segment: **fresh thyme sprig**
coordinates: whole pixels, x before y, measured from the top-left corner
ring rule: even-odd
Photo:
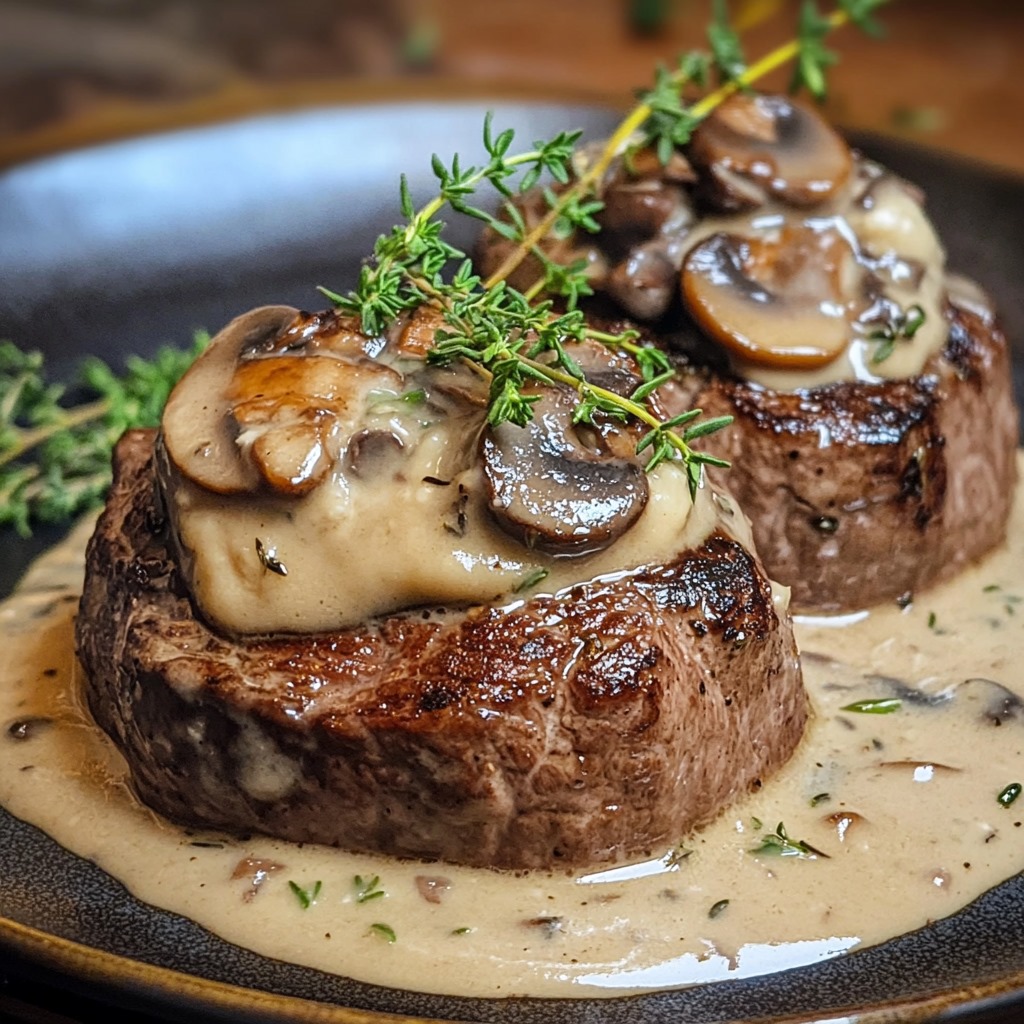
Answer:
[[[490,376],[488,419],[492,425],[529,422],[539,396],[523,389],[531,382],[570,386],[577,392],[576,422],[594,422],[594,417],[636,418],[651,428],[638,443],[638,454],[649,450],[648,469],[672,460],[685,468],[692,496],[700,483],[703,466],[729,464],[695,450],[690,443],[726,425],[726,416],[698,424],[699,409],[663,422],[651,411],[647,398],[672,375],[669,362],[630,337],[591,333],[577,307],[580,299],[591,293],[584,259],[562,265],[544,250],[543,239],[597,231],[603,178],[613,161],[650,146],[665,163],[675,149],[687,143],[697,125],[723,101],[789,61],[796,61],[794,84],[823,97],[826,71],[836,58],[822,45],[825,35],[849,21],[873,31],[872,13],[888,0],[842,0],[831,14],[821,15],[814,0],[805,0],[796,38],[749,66],[738,35],[729,23],[725,0],[715,0],[708,40],[711,51],[686,53],[674,71],[659,69],[653,89],[640,94],[640,102],[619,125],[594,161],[573,179],[573,155],[580,132],[564,132],[522,154],[510,155],[514,134],[509,128],[495,135],[490,113],[484,120],[483,145],[487,159],[481,166],[463,167],[457,156],[447,165],[435,154],[432,163],[438,193],[417,211],[404,176],[400,185],[400,206],[406,222],[378,239],[371,262],[363,267],[357,288],[346,296],[323,290],[339,307],[360,317],[364,331],[378,333],[400,314],[428,302],[441,311],[445,323],[427,357],[432,362],[468,361]],[[588,337],[631,351],[639,360],[646,383],[628,398],[592,385],[566,350],[567,343]],[[477,219],[514,246],[486,281],[477,276],[465,254],[443,239],[443,224],[436,218],[445,207]],[[548,210],[531,226],[515,201],[538,184],[546,173],[561,187],[542,191]],[[507,279],[527,257],[540,267],[540,276],[526,292],[512,288]],[[505,199],[500,215],[473,204],[469,197],[487,182]],[[705,84],[712,68],[717,74],[719,87],[691,105],[683,101],[684,89]],[[556,313],[552,299],[561,299],[563,310]]]
[[[66,389],[46,380],[43,356],[37,352],[24,352],[9,341],[0,342],[0,525],[13,527],[23,536],[30,535],[33,523],[60,522],[101,502],[110,483],[112,446],[128,427],[157,426],[169,391],[210,339],[201,331],[187,350],[164,347],[150,360],[130,356],[122,377],[99,359],[88,359],[81,368],[78,385],[88,399],[76,405],[65,405]]]
[[[608,169],[617,158],[652,145],[664,161],[673,148],[687,144],[695,127],[726,99],[789,63],[796,61],[792,89],[806,88],[819,100],[825,96],[828,67],[835,63],[835,55],[823,48],[823,37],[849,22],[874,35],[881,31],[873,12],[891,0],[838,0],[838,7],[826,16],[821,14],[814,0],[805,0],[795,38],[753,63],[745,66],[741,47],[728,26],[724,4],[718,2],[709,35],[712,55],[697,50],[682,55],[674,71],[658,68],[654,88],[639,95],[640,102],[623,119],[607,141],[600,154],[558,198],[560,203],[576,203],[597,193]],[[489,286],[508,277],[527,256],[535,255],[542,240],[548,235],[561,213],[555,206],[520,240],[520,244],[484,282]],[[720,86],[687,107],[681,95],[686,86],[704,86],[712,62],[719,71]]]

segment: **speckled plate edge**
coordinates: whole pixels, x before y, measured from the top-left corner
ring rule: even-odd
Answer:
[[[113,998],[126,995],[140,997],[145,1001],[171,999],[181,1015],[242,1012],[252,1024],[476,1024],[471,1019],[430,1018],[343,1007],[306,999],[245,988],[194,976],[110,954],[0,917],[0,951],[6,947],[30,959],[35,966],[113,993]],[[912,1024],[936,1020],[951,1010],[982,1009],[1024,988],[1024,971],[997,981],[947,993],[872,1006],[852,1006],[829,1009],[825,1018],[820,1013],[744,1018],[734,1024],[825,1024]]]

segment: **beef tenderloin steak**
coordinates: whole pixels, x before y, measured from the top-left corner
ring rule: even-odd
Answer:
[[[943,351],[931,357],[919,376],[877,382],[844,382],[789,392],[775,391],[726,374],[715,375],[692,401],[709,415],[730,414],[736,418],[730,429],[708,439],[706,448],[732,461],[727,483],[752,522],[756,547],[771,577],[791,587],[794,610],[833,612],[902,599],[950,578],[1004,541],[1015,482],[1018,426],[1007,341],[993,318],[950,305],[946,308],[950,335]]]
[[[753,555],[721,531],[672,562],[500,607],[412,611],[333,633],[238,640],[215,633],[199,618],[174,569],[154,495],[153,431],[132,431],[116,448],[114,485],[91,542],[76,637],[91,712],[125,756],[136,792],[147,805],[177,822],[414,858],[514,869],[585,865],[664,851],[783,764],[800,740],[809,711],[789,621],[776,613],[770,584]]]

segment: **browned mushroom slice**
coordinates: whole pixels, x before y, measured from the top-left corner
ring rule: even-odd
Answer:
[[[293,353],[312,355],[333,355],[353,359],[365,357],[374,358],[380,354],[386,343],[386,338],[372,337],[362,332],[358,318],[333,309],[314,313],[300,312],[291,324],[275,338],[270,338],[252,353],[257,356]]]
[[[632,452],[632,439],[620,431],[601,431],[591,427],[577,428],[572,424],[573,400],[568,392],[546,387],[534,407],[534,419],[523,428],[510,423],[486,430],[481,438],[481,453],[491,510],[502,529],[528,546],[557,555],[584,555],[605,547],[622,535],[639,517],[648,500],[648,480],[637,458],[615,452],[620,446]]]
[[[837,230],[814,231],[807,227],[786,228],[774,239],[750,238],[719,232],[691,249],[684,262],[682,277],[683,298],[692,316],[704,332],[735,354],[759,365],[798,369],[825,365],[842,354],[852,334],[843,293],[844,278],[855,255]]]
[[[847,144],[818,113],[783,96],[737,94],[722,104],[696,129],[688,151],[691,160],[703,173],[704,197],[719,210],[734,211],[756,207],[770,195],[797,207],[812,206],[834,195],[850,176],[853,161]]]
[[[606,291],[632,316],[644,321],[656,320],[668,310],[676,293],[677,267],[670,259],[663,239],[656,239],[637,247],[610,271],[605,282]]]
[[[259,477],[250,461],[243,459],[236,443],[236,431],[226,394],[240,357],[279,335],[299,314],[295,308],[283,306],[259,307],[234,319],[219,333],[183,377],[168,399],[162,418],[163,444],[172,463],[184,476],[208,490],[225,494],[247,491],[257,486]]]
[[[278,493],[295,496],[307,493],[323,479],[339,455],[341,435],[347,436],[355,426],[368,391],[383,384],[400,388],[401,377],[384,365],[367,360],[350,361],[330,356],[295,355],[259,358],[239,363],[227,391],[232,415],[239,428],[239,445],[251,449],[251,457],[262,478]]]

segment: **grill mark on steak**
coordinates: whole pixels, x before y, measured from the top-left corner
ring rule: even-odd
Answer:
[[[89,707],[126,757],[137,794],[158,812],[183,823],[409,857],[518,869],[607,862],[669,848],[786,761],[801,737],[808,713],[790,623],[778,618],[760,564],[734,540],[718,532],[671,565],[650,567],[502,607],[476,607],[423,618],[417,610],[328,634],[235,640],[212,632],[177,588],[163,533],[151,530],[153,432],[128,433],[116,449],[114,485],[87,552],[87,579],[75,633]]]

